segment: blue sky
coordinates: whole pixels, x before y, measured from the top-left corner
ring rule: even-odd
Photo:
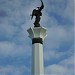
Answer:
[[[31,22],[30,15],[33,9],[40,5],[40,0],[0,0],[0,75],[31,75],[31,65],[32,47],[31,40],[28,36],[27,29],[32,26],[33,26],[34,18]],[[43,0],[45,7],[42,12],[43,14],[41,21],[41,26],[43,26],[47,28],[47,37],[45,38],[44,45],[44,63],[45,75],[73,75],[75,74],[74,71],[74,1],[72,0]]]

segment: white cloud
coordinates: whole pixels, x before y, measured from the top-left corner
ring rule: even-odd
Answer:
[[[45,68],[45,74],[58,75],[70,75],[74,74],[74,65],[73,67],[74,63],[74,59],[72,58],[75,56],[73,56],[69,58],[60,62],[59,64],[55,64],[49,65]]]
[[[48,14],[49,18],[46,19],[47,22],[48,22],[48,24],[52,24],[50,23],[50,18],[51,18],[51,20],[53,20],[55,24],[55,20],[52,19],[52,16],[56,19],[57,24],[59,23],[60,24],[64,25],[64,23],[63,22],[65,22],[69,24],[68,22],[73,23],[74,20],[74,0],[51,0],[47,2],[46,0],[45,3],[48,3],[45,5],[46,8],[45,8],[45,11],[47,16]],[[56,15],[58,18],[55,18]],[[61,19],[61,22],[58,20]],[[67,22],[67,21],[69,21]],[[62,18],[62,19],[61,18]],[[54,24],[53,25],[54,25]],[[71,25],[71,24],[70,25]]]
[[[13,36],[15,33],[17,29],[18,28],[16,28],[13,26],[9,25],[9,23],[7,22],[3,22],[5,23],[1,23],[0,26],[0,35],[9,36]]]
[[[58,61],[59,60],[60,63],[60,60],[62,61],[63,60],[62,58],[64,58],[64,59],[70,56],[72,56],[74,51],[74,46],[73,45],[68,50],[65,50],[65,51],[58,51],[58,49],[55,48],[55,49],[49,49],[44,51],[44,59],[45,61],[48,61],[48,62],[53,61],[53,60],[56,61],[57,60]],[[61,50],[61,49],[60,49]],[[65,58],[64,57],[65,57]],[[56,59],[56,60],[55,60]]]
[[[4,57],[11,56],[12,57],[17,56],[17,57],[21,55],[22,57],[22,55],[25,56],[30,56],[31,54],[30,53],[31,51],[29,50],[31,50],[29,46],[27,45],[18,45],[14,43],[5,41],[6,42],[0,42],[0,56]]]
[[[6,55],[4,56],[8,55],[13,52],[14,48],[14,44],[13,43],[5,42],[0,42],[0,55]]]
[[[67,7],[62,15],[64,17],[72,21],[73,23],[74,19],[74,0],[68,0],[68,1],[67,5],[68,3]]]
[[[69,68],[73,68],[73,70],[75,65],[74,64],[74,55],[70,57],[69,58],[64,60],[59,63],[61,65]]]
[[[67,69],[60,65],[59,65],[53,64],[55,65],[48,66],[46,69],[46,74],[62,74],[63,72],[63,75],[66,71],[67,73]]]
[[[73,41],[74,37],[73,38],[74,34],[73,26],[67,26],[69,27],[64,26],[60,25],[62,26],[58,25],[55,25],[56,24],[58,23],[55,23],[53,27],[52,25],[49,29],[49,27],[47,27],[47,35],[46,40],[44,46],[45,48],[44,53],[44,57],[45,61],[49,61],[53,59],[62,59],[60,58],[64,56],[62,55],[66,56],[67,55],[71,55],[74,53],[72,51],[75,49],[72,47],[72,50],[65,50],[64,52],[59,52],[57,51],[62,43],[65,42],[64,44],[67,43],[72,43],[71,46],[73,43],[74,39]],[[61,49],[59,50],[61,51]],[[66,52],[65,53],[65,51],[66,51]]]
[[[70,43],[73,42],[73,31],[74,33],[73,27],[71,28],[72,27],[68,27],[68,29],[62,26],[54,26],[56,27],[47,28],[47,35],[46,40],[46,44],[45,45],[47,46],[45,46],[48,50],[56,48],[57,50],[62,42],[66,42]]]
[[[7,66],[2,67],[4,66],[0,66],[0,75],[6,75],[10,74],[15,75],[20,75],[30,72],[29,68],[24,65],[23,65],[16,67],[11,65],[7,65]]]

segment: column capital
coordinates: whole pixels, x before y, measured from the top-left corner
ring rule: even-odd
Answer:
[[[42,38],[44,41],[44,39],[46,36],[46,28],[42,27],[31,27],[27,30],[29,34],[29,36],[31,39],[38,38]]]

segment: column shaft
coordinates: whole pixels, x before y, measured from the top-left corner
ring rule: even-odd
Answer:
[[[33,67],[32,71],[32,75],[43,75],[44,74],[44,70],[43,57],[43,45],[39,43],[36,43],[32,45],[32,69]]]

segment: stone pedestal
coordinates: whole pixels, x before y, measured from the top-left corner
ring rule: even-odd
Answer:
[[[32,75],[44,75],[44,67],[43,54],[43,43],[44,39],[46,36],[46,29],[43,27],[36,27],[32,28],[32,27],[27,30],[29,34],[29,36],[32,40]]]

